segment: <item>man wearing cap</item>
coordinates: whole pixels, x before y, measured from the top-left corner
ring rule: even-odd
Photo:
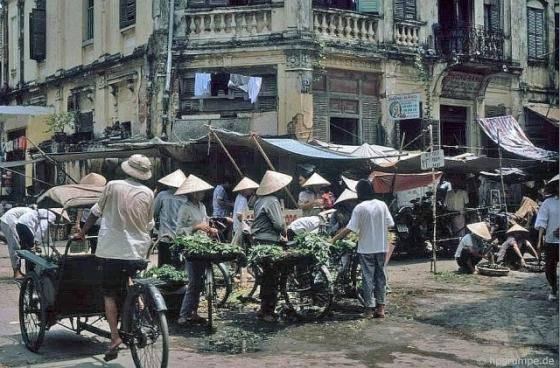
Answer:
[[[497,262],[500,263],[504,263],[504,265],[512,269],[518,269],[521,267],[526,267],[526,264],[522,254],[528,251],[536,258],[539,258],[538,254],[527,239],[529,232],[528,230],[517,224],[516,224],[506,231],[507,238],[501,246],[498,253]]]
[[[158,240],[158,268],[163,265],[172,263],[172,256],[170,248],[176,236],[177,218],[180,207],[187,202],[186,197],[179,195],[175,195],[177,189],[187,178],[185,174],[179,169],[157,181],[169,188],[158,193],[154,201],[154,218],[159,219]]]
[[[354,208],[349,224],[332,239],[333,244],[347,236],[351,232],[356,233],[359,238],[357,250],[363,275],[363,295],[366,308],[364,318],[385,318],[385,299],[386,277],[384,270],[386,256],[388,248],[388,228],[394,226],[394,222],[387,206],[383,201],[376,199],[372,184],[367,179],[362,179],[357,183],[356,188],[359,204]]]
[[[18,219],[27,213],[34,212],[31,208],[25,207],[15,207],[4,213],[0,219],[0,228],[5,236],[12,268],[14,273],[13,277],[17,279],[24,276],[21,272],[21,261],[16,251],[20,249],[19,243],[20,239],[17,233],[16,226]]]
[[[122,298],[121,292],[123,284],[131,282],[130,278],[141,268],[145,267],[149,249],[152,243],[150,233],[154,225],[153,216],[153,204],[154,198],[152,190],[139,182],[149,180],[152,175],[152,166],[150,161],[145,155],[135,154],[120,165],[127,178],[124,180],[111,180],[105,187],[97,203],[93,208],[84,226],[75,237],[83,239],[98,218],[102,218],[97,247],[96,256],[100,259],[102,267],[102,287],[104,296],[105,312],[111,333],[111,343],[105,354],[105,361],[114,360],[118,354],[118,347],[122,342],[118,332],[118,300]]]
[[[255,192],[259,185],[248,177],[244,177],[237,185],[233,190],[234,194],[236,192],[238,193],[235,200],[234,204],[233,215],[233,228],[234,238],[239,244],[242,238],[241,233],[243,229],[243,217],[245,213],[249,210],[248,200]]]
[[[559,259],[559,244],[560,240],[559,235],[560,217],[558,187],[559,183],[558,174],[546,184],[545,190],[552,195],[541,204],[535,224],[535,229],[539,230],[537,249],[541,249],[542,240],[544,234],[545,274],[548,282],[551,287],[551,291],[549,295],[549,300],[554,301],[558,299],[557,266]]]
[[[251,232],[257,244],[277,244],[286,239],[286,228],[281,206],[276,194],[291,182],[292,177],[281,173],[269,170],[265,174],[256,192],[258,198],[254,206],[255,218],[251,228]],[[278,271],[269,266],[263,266],[263,273],[261,277],[260,290],[261,306],[260,315],[264,321],[271,322],[275,320],[274,311],[276,306],[278,289],[280,275]]]
[[[214,187],[191,173],[177,190],[174,195],[181,195],[186,194],[187,200],[180,208],[178,213],[176,233],[178,236],[183,235],[190,235],[198,231],[204,232],[211,237],[216,237],[218,233],[216,229],[212,228],[209,224],[209,220],[206,208],[202,201],[206,193]],[[203,323],[207,320],[197,314],[200,296],[203,286],[203,276],[205,268],[205,263],[198,261],[185,261],[185,270],[188,276],[189,282],[188,286],[182,301],[178,322],[181,326],[187,323]]]
[[[486,242],[490,241],[492,237],[487,224],[484,222],[480,222],[471,224],[467,225],[467,227],[470,231],[470,233],[463,236],[458,246],[455,254],[455,258],[459,267],[460,272],[472,274],[476,271],[475,267],[487,254],[491,247],[488,246]]]

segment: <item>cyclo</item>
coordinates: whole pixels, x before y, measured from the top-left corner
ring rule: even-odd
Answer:
[[[27,272],[21,286],[19,298],[19,317],[22,339],[27,348],[34,352],[38,352],[43,342],[46,331],[58,324],[79,334],[83,331],[88,331],[110,339],[110,333],[97,326],[104,320],[104,304],[101,289],[101,265],[86,242],[90,237],[83,242],[69,239],[61,253],[49,238],[39,254],[26,249],[18,251],[19,256],[25,260]],[[132,285],[123,285],[123,301],[119,332],[124,343],[130,350],[135,366],[139,368],[152,367],[168,367],[169,337],[166,316],[166,304],[158,289],[148,280],[133,278]],[[63,207],[66,211],[71,208],[89,208],[96,203],[104,188],[87,185],[62,185],[49,190],[39,198],[38,205],[43,208]],[[147,266],[147,260],[138,266],[138,272]]]

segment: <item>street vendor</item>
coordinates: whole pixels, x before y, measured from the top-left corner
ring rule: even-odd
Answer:
[[[352,232],[358,235],[358,255],[362,270],[363,292],[365,307],[364,318],[385,318],[385,300],[386,276],[384,271],[386,256],[388,249],[388,228],[394,226],[394,222],[387,205],[376,196],[371,182],[365,178],[357,182],[356,189],[359,203],[354,209],[348,225],[343,229],[332,239],[332,243],[344,238]]]
[[[506,231],[507,240],[501,245],[498,253],[497,262],[501,263],[510,268],[515,270],[521,267],[526,267],[526,263],[523,257],[524,253],[529,252],[536,258],[538,259],[539,257],[536,251],[527,239],[529,232],[528,230],[517,224],[515,224]]]
[[[49,224],[56,223],[57,215],[63,217],[64,220],[71,222],[63,208],[53,208],[48,210],[42,209],[32,210],[31,212],[27,212],[18,218],[16,225],[16,229],[20,242],[20,248],[29,250],[35,248],[37,244],[45,245],[47,242],[52,244],[49,237]]]
[[[175,195],[177,189],[188,177],[179,169],[157,181],[168,188],[161,191],[156,195],[154,202],[154,219],[159,220],[158,237],[158,267],[167,264],[173,264],[173,259],[171,249],[170,250],[176,236],[177,219],[177,215],[181,206],[187,202],[186,196]]]
[[[332,209],[324,211],[315,216],[302,217],[295,220],[288,225],[287,230],[287,236],[288,240],[292,240],[298,235],[308,233],[317,233],[321,225],[326,226],[331,215],[337,211]]]
[[[339,231],[346,227],[349,221],[354,207],[356,206],[358,198],[356,192],[349,189],[345,189],[337,199],[334,203],[334,208],[336,211],[330,218],[328,227],[327,232],[332,236],[336,234]]]
[[[140,269],[145,268],[149,249],[152,243],[150,233],[154,225],[153,216],[153,204],[154,198],[152,190],[139,182],[152,178],[152,164],[146,156],[139,154],[133,154],[120,166],[127,176],[126,180],[114,180],[107,183],[97,203],[93,208],[84,226],[75,237],[82,240],[98,218],[102,218],[99,234],[97,250],[95,256],[100,259],[102,267],[102,290],[104,295],[105,315],[110,328],[111,336],[111,342],[109,348],[105,353],[105,361],[116,359],[118,355],[118,348],[122,341],[118,331],[118,319],[119,315],[118,306],[123,300],[122,289],[125,284],[131,285],[131,277]]]
[[[191,173],[177,190],[174,195],[187,195],[187,201],[180,207],[177,220],[176,232],[177,236],[186,235],[190,235],[198,231],[205,233],[211,237],[217,237],[218,231],[209,225],[209,218],[203,200],[207,192],[214,187]],[[189,283],[187,289],[183,298],[178,321],[178,324],[183,325],[190,323],[206,323],[205,319],[198,315],[198,309],[200,296],[203,286],[203,279],[205,263],[201,261],[185,261],[185,271],[188,275]]]
[[[291,182],[292,177],[281,173],[269,170],[265,174],[261,181],[256,193],[258,197],[254,207],[255,219],[251,228],[251,232],[257,244],[278,244],[286,239],[286,227],[282,210],[277,194]],[[263,271],[260,288],[261,308],[259,314],[260,318],[267,322],[271,322],[275,321],[274,311],[276,306],[277,300],[278,287],[280,280],[280,273],[269,265],[263,265]]]
[[[472,274],[476,271],[475,267],[482,259],[490,254],[489,251],[491,247],[486,243],[493,239],[486,222],[477,222],[466,226],[470,233],[463,236],[458,246],[455,254],[455,258],[459,268],[459,272]]]
[[[20,240],[16,229],[16,225],[19,218],[26,214],[34,211],[33,209],[26,207],[16,207],[8,210],[0,218],[0,228],[6,239],[9,255],[13,271],[13,277],[16,279],[20,279],[24,277],[21,271],[21,261],[17,253],[20,248],[19,244]]]
[[[212,217],[222,217],[222,218],[230,216],[234,203],[229,200],[228,192],[231,188],[232,184],[232,180],[230,178],[226,177],[220,184],[216,185],[213,193],[212,208]]]
[[[460,237],[465,234],[465,226],[466,222],[465,211],[467,204],[469,204],[469,197],[467,191],[461,188],[461,184],[456,176],[452,185],[452,189],[446,193],[445,204],[448,211],[455,213],[450,220],[451,220],[453,235]]]
[[[254,194],[259,185],[251,179],[245,176],[236,186],[233,190],[234,193],[237,193],[234,204],[233,215],[233,227],[234,239],[235,243],[240,244],[242,239],[243,223],[243,216],[249,209],[248,201]]]
[[[551,289],[549,296],[549,301],[556,301],[558,297],[557,267],[559,260],[559,245],[560,241],[559,232],[560,221],[559,183],[559,176],[557,175],[549,181],[545,187],[546,192],[551,195],[541,204],[535,223],[535,227],[539,232],[537,248],[539,251],[544,238],[545,274]]]
[[[316,215],[325,208],[332,208],[334,200],[330,191],[321,190],[331,184],[329,182],[317,173],[313,173],[307,180],[304,176],[300,176],[299,181],[300,184],[303,189],[299,194],[298,199],[298,208],[302,209],[303,213],[303,216],[309,216]]]

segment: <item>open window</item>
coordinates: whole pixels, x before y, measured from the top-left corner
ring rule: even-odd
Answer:
[[[332,143],[346,145],[360,145],[359,126],[359,118],[350,118],[330,117],[330,142]]]

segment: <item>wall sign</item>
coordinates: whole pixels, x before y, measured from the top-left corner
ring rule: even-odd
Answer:
[[[391,119],[396,120],[416,119],[420,118],[420,94],[415,93],[411,94],[388,95],[388,114]]]
[[[470,100],[476,98],[481,88],[484,76],[476,74],[472,74],[461,72],[451,72],[443,78],[441,96],[449,98]]]

